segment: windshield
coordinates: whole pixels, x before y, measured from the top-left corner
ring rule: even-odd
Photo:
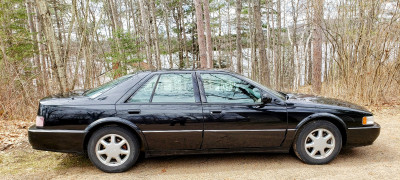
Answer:
[[[94,98],[113,88],[114,87],[128,79],[134,75],[136,74],[128,74],[130,75],[123,76],[121,77],[106,83],[100,86],[89,90],[84,93],[83,95],[91,98]]]
[[[284,100],[286,99],[286,97],[280,93],[276,91],[270,89],[264,86],[259,83],[252,80],[246,77],[242,76],[240,77],[242,77],[253,84],[259,87],[265,91],[276,96],[281,99]]]

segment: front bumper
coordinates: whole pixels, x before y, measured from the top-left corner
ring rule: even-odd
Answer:
[[[32,145],[33,149],[50,151],[63,152],[67,152],[84,153],[84,139],[87,131],[81,130],[67,130],[45,129],[39,129],[34,125],[29,128],[28,132],[28,136],[30,144]]]
[[[348,128],[347,135],[347,141],[346,146],[351,147],[362,146],[371,145],[376,140],[380,133],[380,128],[381,128],[379,124],[375,123],[373,126],[361,127]]]

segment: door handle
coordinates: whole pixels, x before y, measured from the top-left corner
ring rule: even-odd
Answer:
[[[139,109],[131,109],[133,110],[128,110],[128,114],[140,114],[141,110]]]
[[[221,114],[223,112],[220,110],[213,110],[215,111],[210,111],[210,114]]]

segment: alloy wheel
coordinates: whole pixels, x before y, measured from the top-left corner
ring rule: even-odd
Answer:
[[[129,144],[125,138],[119,135],[115,134],[107,134],[99,139],[96,144],[95,150],[97,158],[104,164],[108,166],[118,166],[124,163],[129,157],[131,149],[129,145]]]
[[[311,157],[315,159],[323,159],[329,157],[332,153],[335,147],[335,138],[332,133],[332,132],[328,130],[323,128],[318,128],[320,129],[315,129],[315,130],[308,134],[305,140],[305,145],[304,147],[307,154]]]

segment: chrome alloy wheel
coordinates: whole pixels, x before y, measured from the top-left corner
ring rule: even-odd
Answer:
[[[304,146],[306,151],[309,156],[315,159],[323,159],[331,155],[335,147],[335,139],[333,135],[329,130],[321,128],[317,129],[315,129],[315,130],[308,134],[305,140],[305,146]]]
[[[96,149],[95,150],[97,158],[104,164],[108,166],[118,166],[126,162],[129,157],[131,149],[125,138],[119,135],[115,134],[107,134],[99,139],[96,145]]]

